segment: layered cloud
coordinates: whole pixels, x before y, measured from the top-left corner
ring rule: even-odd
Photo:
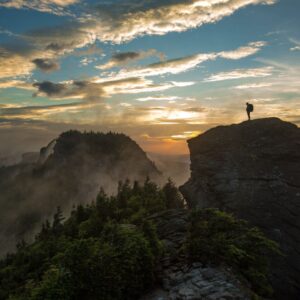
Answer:
[[[77,48],[81,48],[98,40],[103,42],[122,43],[143,35],[164,35],[170,32],[180,32],[195,28],[207,23],[214,23],[242,8],[252,4],[273,4],[276,0],[216,0],[212,1],[202,0],[195,0],[189,1],[185,0],[161,1],[156,0],[152,1],[132,1],[102,4],[95,7],[89,11],[87,15],[83,15],[78,19],[57,27],[49,27],[27,33],[24,37],[48,50],[65,53],[70,52]],[[73,0],[66,1],[54,0],[44,0],[40,1],[34,0],[29,1],[21,0],[14,0],[10,1],[5,1],[2,6],[19,8],[24,7],[42,10],[51,10],[53,6],[61,8],[79,1]]]
[[[89,11],[88,15],[82,14],[80,18],[74,19],[62,25],[54,27],[47,27],[21,34],[18,41],[22,44],[25,40],[32,48],[31,53],[24,54],[16,52],[7,53],[4,60],[0,48],[0,62],[3,67],[0,71],[0,78],[16,76],[29,75],[37,67],[45,71],[58,70],[58,64],[54,62],[61,56],[72,53],[79,55],[100,54],[101,50],[93,46],[84,50],[78,50],[84,47],[95,44],[97,40],[104,42],[121,43],[143,35],[163,35],[173,31],[178,32],[201,26],[206,23],[216,22],[242,8],[252,4],[273,4],[276,0],[216,0],[212,1],[200,0],[189,1],[185,0],[159,1],[132,1],[101,4]],[[236,52],[223,52],[216,54],[200,54],[176,60],[154,64],[145,69],[137,70],[139,74],[129,76],[143,76],[147,73],[158,75],[169,73],[176,74],[196,66],[205,60],[214,59],[218,56],[230,59],[238,59],[254,53],[261,48],[262,44],[253,43],[241,48]],[[36,9],[44,11],[59,10],[80,1],[74,0],[38,0],[8,0],[0,3],[0,5],[7,7]],[[102,70],[121,65],[150,56],[158,56],[162,59],[162,54],[153,49],[143,52],[116,53],[106,64],[97,67]]]
[[[115,53],[112,57],[106,64],[98,66],[99,69],[104,70],[109,69],[115,67],[123,66],[131,62],[141,60],[152,56],[160,58],[162,61],[165,57],[164,54],[159,52],[155,49],[150,49],[146,51],[134,52],[127,52]]]
[[[139,36],[148,35],[164,35],[170,32],[180,32],[209,23],[214,23],[232,14],[238,10],[249,5],[266,4],[274,4],[276,0],[216,0],[212,1],[204,0],[193,0],[189,1],[185,0],[162,1],[160,0],[139,2],[141,1],[128,1],[123,5],[119,2],[114,5],[112,3],[100,5],[92,13],[97,21],[95,25],[95,32],[100,40],[109,42],[120,43],[131,40]]]
[[[26,82],[21,80],[1,80],[0,83],[0,89],[13,88],[25,89],[30,90],[34,90],[34,88],[31,83]]]
[[[232,71],[226,72],[222,72],[215,74],[212,75],[204,80],[206,82],[211,82],[229,80],[245,78],[249,78],[264,77],[271,76],[273,68],[271,67],[261,67],[263,68],[243,69],[237,69]]]
[[[32,50],[25,47],[23,51],[19,51],[15,49],[6,47],[0,46],[0,66],[1,64],[0,73],[0,78],[14,77],[22,75],[28,75],[32,72],[35,67],[31,60]]]
[[[256,53],[261,50],[262,47],[266,46],[266,42],[262,41],[257,41],[259,42],[254,42],[250,43],[246,46],[241,47],[233,51],[227,51],[221,52],[220,51],[219,56],[227,59],[236,60],[252,55]]]
[[[185,97],[174,96],[160,95],[155,95],[157,96],[152,96],[137,98],[136,100],[141,102],[156,101],[167,101],[171,103],[175,102],[176,101],[195,101],[195,98]]]
[[[115,94],[134,94],[138,93],[162,91],[183,85],[192,85],[194,82],[183,83],[185,82],[168,82],[161,84],[156,84],[152,81],[141,77],[134,77],[125,79],[102,81],[97,78],[92,79],[88,81],[73,81],[58,83],[47,81],[32,84],[38,90],[34,95],[41,95],[56,99],[66,99],[70,98],[83,99],[89,101],[98,101]]]
[[[79,2],[81,0],[3,0],[0,2],[0,6],[8,8],[23,9],[32,9],[44,12],[52,13],[57,14],[63,14],[64,10],[64,8],[68,6]]]
[[[50,51],[46,51],[22,41],[19,45],[11,44],[13,45],[4,45],[0,46],[0,79],[7,78],[14,78],[22,76],[26,76],[31,75],[33,71],[37,68],[45,72],[50,72],[55,71],[59,69],[59,63],[55,60],[56,55]]]
[[[255,89],[271,87],[274,85],[271,83],[251,83],[249,84],[239,85],[234,87],[235,89],[242,90],[251,89]]]
[[[109,77],[114,78],[141,77],[146,77],[163,75],[168,74],[178,74],[183,72],[188,71],[196,67],[204,62],[218,58],[222,58],[234,60],[244,58],[254,54],[261,50],[262,47],[266,45],[266,43],[261,41],[250,43],[246,46],[230,51],[225,51],[214,53],[201,53],[194,55],[173,59],[151,64],[146,66],[140,67],[131,68],[123,69],[118,72],[113,72],[109,74]],[[96,67],[101,69],[101,66]]]
[[[72,103],[68,104],[53,105],[35,106],[0,106],[0,110],[2,118],[11,119],[15,118],[22,119],[30,119],[32,120],[43,119],[50,115],[68,112],[78,112],[89,107],[92,104],[82,103]]]

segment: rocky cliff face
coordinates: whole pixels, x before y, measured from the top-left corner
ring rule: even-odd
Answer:
[[[185,210],[177,210],[173,209],[158,213],[149,218],[157,227],[159,237],[163,242],[165,251],[161,261],[158,280],[160,284],[146,295],[139,300],[194,300],[198,299],[213,300],[219,300],[223,299],[232,300],[251,300],[251,291],[241,283],[230,270],[219,267],[211,266],[200,263],[188,263],[183,254],[179,251],[186,239],[189,215],[189,211]]]
[[[102,186],[108,194],[116,191],[119,181],[128,179],[142,181],[148,176],[153,180],[160,178],[160,174],[153,163],[148,159],[144,151],[132,140],[123,134],[81,133],[77,131],[70,131],[62,134],[57,140],[51,142],[48,146],[41,149],[39,158],[33,163],[28,162],[13,166],[0,168],[0,246],[0,254],[4,254],[6,251],[14,249],[16,242],[22,238],[28,239],[46,218],[51,218],[58,205],[66,214],[74,205],[88,203],[94,200]]]
[[[243,218],[258,226],[271,238],[277,241],[280,245],[284,256],[273,261],[271,278],[276,294],[276,299],[300,299],[300,130],[296,125],[273,118],[243,122],[237,125],[223,126],[212,129],[201,135],[188,141],[191,157],[191,179],[180,188],[190,207],[214,207],[234,213],[238,217]]]

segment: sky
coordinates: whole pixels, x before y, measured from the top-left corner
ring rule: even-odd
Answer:
[[[300,119],[300,0],[55,0],[0,0],[0,157],[38,150],[63,131],[71,129],[122,132],[132,137],[147,152],[172,155],[188,153],[186,140],[216,126],[246,121],[245,102],[254,103],[253,118],[276,117],[300,125]]]

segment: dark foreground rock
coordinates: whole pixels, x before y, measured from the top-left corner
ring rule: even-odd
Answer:
[[[159,238],[163,241],[165,248],[165,254],[161,261],[161,267],[159,271],[159,280],[160,284],[153,290],[139,300],[195,300],[199,299],[214,300],[244,300],[251,299],[249,290],[242,285],[229,270],[208,266],[198,263],[188,264],[185,258],[181,256],[179,251],[183,244],[186,236],[188,220],[188,211],[184,210],[171,210],[151,216],[151,219],[157,226]]]
[[[273,260],[271,278],[275,292],[275,299],[300,299],[300,130],[296,125],[273,118],[268,119],[261,119],[230,126],[222,126],[212,129],[201,135],[188,141],[191,155],[191,177],[187,183],[181,187],[181,191],[184,195],[190,207],[213,207],[234,213],[238,217],[245,219],[258,226],[265,232],[268,237],[277,241],[280,245],[284,256]]]

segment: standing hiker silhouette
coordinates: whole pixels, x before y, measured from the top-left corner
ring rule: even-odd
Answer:
[[[254,108],[253,104],[251,104],[247,102],[246,105],[246,110],[248,117],[249,122],[251,119],[250,113],[253,112]]]

